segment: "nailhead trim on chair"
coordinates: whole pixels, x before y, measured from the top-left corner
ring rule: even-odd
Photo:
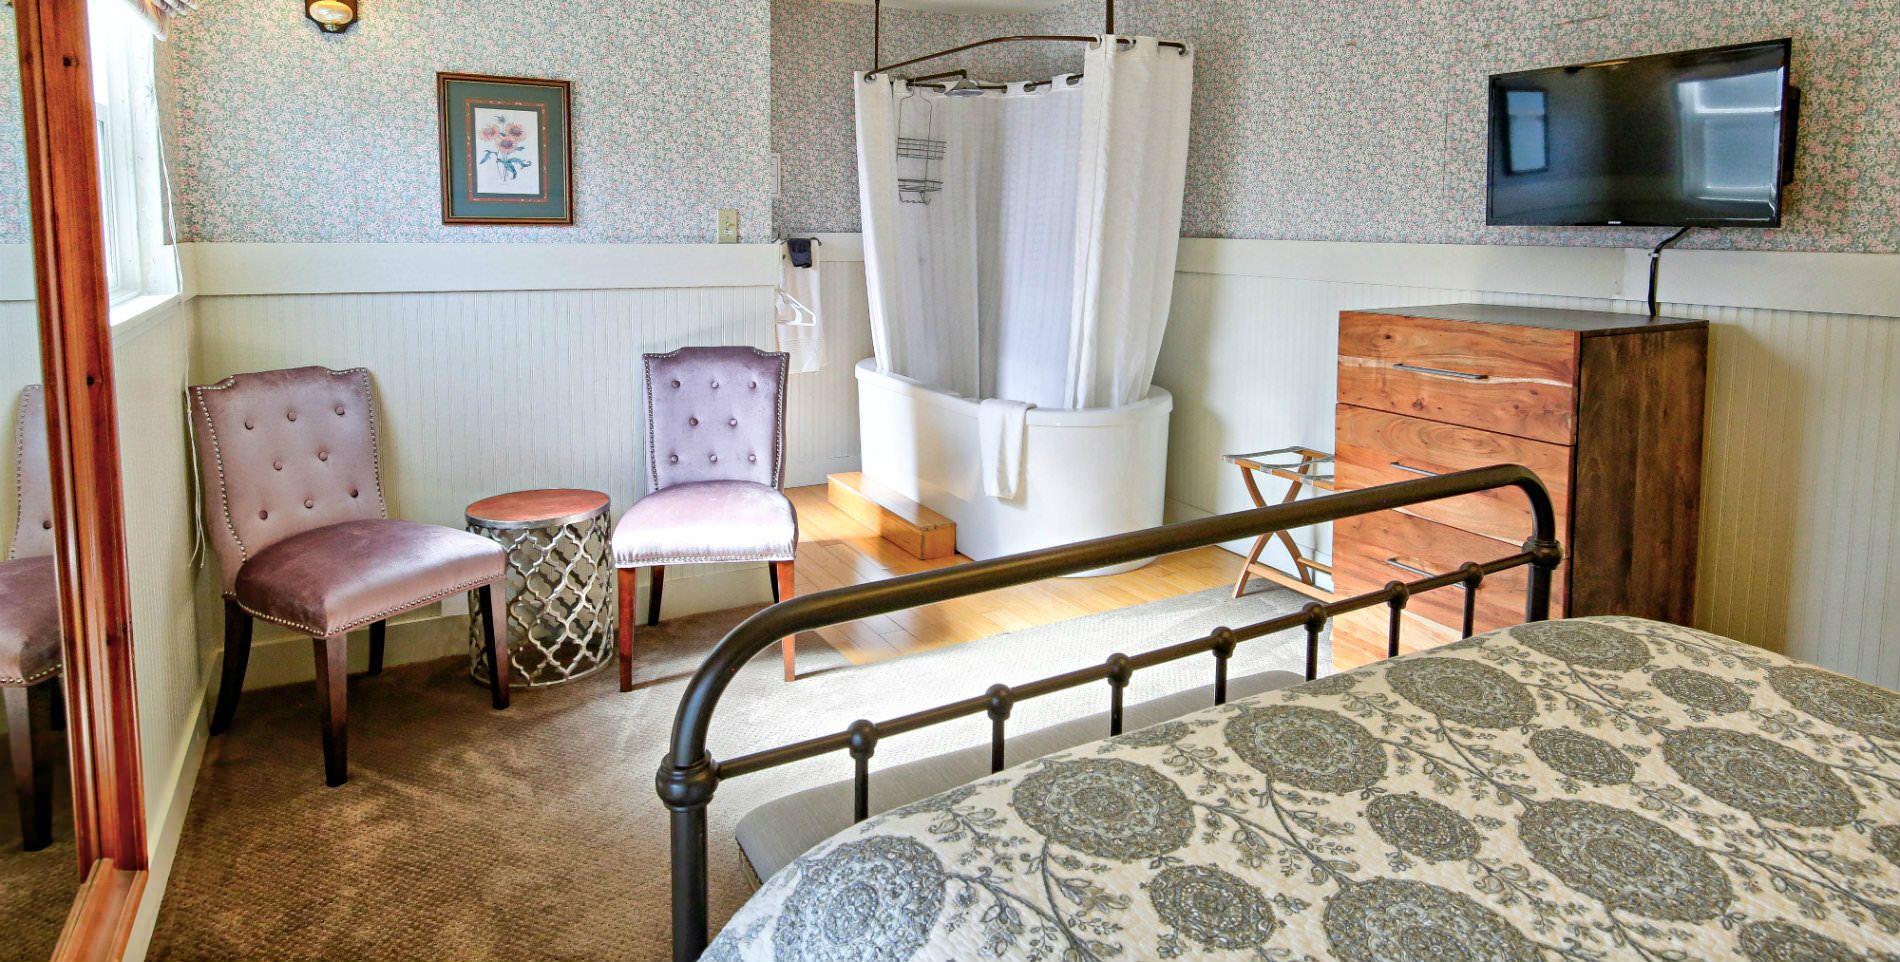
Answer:
[[[653,379],[651,375],[651,362],[656,359],[672,358],[678,356],[680,349],[669,352],[644,354],[643,358],[644,388],[647,406],[647,438],[649,477],[649,492],[658,490],[655,480],[659,476],[654,431],[653,404]],[[774,464],[771,487],[782,488],[784,468],[785,394],[789,377],[789,360],[781,357],[781,366],[774,405],[779,427],[774,439]],[[768,358],[780,353],[767,351],[752,347],[755,355]],[[670,385],[676,389],[681,386],[677,379],[670,379]],[[669,457],[669,463],[677,463],[677,455]],[[758,383],[754,379],[749,386],[756,389]],[[705,559],[709,561],[723,559]]]
[[[248,559],[248,547],[238,533],[231,511],[224,461],[216,424],[205,399],[206,392],[227,390],[235,386],[240,375],[232,375],[212,385],[199,386],[192,389],[210,441],[217,469],[220,501],[226,526],[239,550],[240,565]],[[387,519],[387,500],[381,496],[382,488],[379,435],[376,412],[368,368],[358,367],[342,370],[328,370],[335,377],[357,376],[360,380],[369,426],[369,437],[372,456],[373,476],[379,497],[379,515]],[[294,411],[288,414],[290,421],[296,420]],[[341,416],[346,412],[339,406],[336,413]],[[247,420],[245,426],[250,430],[253,423]],[[281,470],[281,461],[276,466]]]
[[[61,667],[56,665],[30,678],[18,678],[7,676],[0,676],[0,686],[11,687],[28,687],[61,672]]]
[[[323,628],[292,621],[255,610],[247,606],[230,594],[223,596],[254,617],[316,637],[329,637],[354,631],[378,621],[437,602],[456,594],[466,592],[505,578],[507,573],[504,561],[504,570],[496,576],[486,577],[458,585],[415,602],[387,609],[325,632]]]

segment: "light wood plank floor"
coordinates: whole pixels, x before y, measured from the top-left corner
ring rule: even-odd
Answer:
[[[1094,578],[1060,578],[976,595],[820,630],[819,634],[847,658],[859,664],[922,650],[967,642],[997,634],[1234,584],[1243,559],[1220,548],[1208,547],[1165,556],[1136,571]],[[796,560],[797,589],[802,594],[969,562],[961,555],[926,562],[911,556],[828,504],[824,485],[787,489],[799,515],[800,542]],[[1383,652],[1339,651],[1337,644],[1335,662],[1365,663]]]

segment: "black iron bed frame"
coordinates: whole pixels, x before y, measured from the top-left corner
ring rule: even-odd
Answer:
[[[1542,621],[1549,616],[1552,571],[1562,559],[1550,496],[1533,471],[1519,465],[1499,465],[1216,516],[797,597],[757,612],[725,635],[688,683],[676,714],[669,750],[656,775],[657,794],[671,812],[672,938],[675,962],[698,960],[708,941],[707,808],[720,781],[836,751],[847,751],[854,762],[854,822],[868,817],[869,762],[882,738],[981,713],[992,719],[991,771],[1005,768],[1005,725],[1015,703],[1098,681],[1110,683],[1110,736],[1121,734],[1124,691],[1135,671],[1201,653],[1214,653],[1214,705],[1226,702],[1228,661],[1239,643],[1299,626],[1307,632],[1307,679],[1315,678],[1319,637],[1330,618],[1383,604],[1389,608],[1388,655],[1398,654],[1402,613],[1411,594],[1456,586],[1464,588],[1463,636],[1473,634],[1477,593],[1487,576],[1528,564],[1525,621]],[[1218,628],[1204,636],[1134,655],[1115,653],[1101,663],[1015,687],[995,685],[982,694],[882,722],[857,720],[840,732],[718,762],[705,749],[713,713],[727,685],[745,663],[792,634],[992,590],[1364,514],[1513,486],[1529,498],[1534,530],[1519,552],[1492,561],[1464,563],[1457,571],[1386,585],[1380,590],[1326,603],[1310,602],[1302,610],[1238,628]]]

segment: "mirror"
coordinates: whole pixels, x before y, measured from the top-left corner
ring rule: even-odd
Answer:
[[[36,310],[15,7],[0,7],[0,152],[0,415],[0,612],[0,690],[5,710],[0,720],[7,746],[0,803],[0,958],[42,959],[51,957],[78,888],[69,745],[65,733],[58,596],[55,580],[54,541],[38,319]]]

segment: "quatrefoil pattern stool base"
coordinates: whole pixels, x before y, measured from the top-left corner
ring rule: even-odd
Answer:
[[[603,492],[551,488],[505,494],[479,501],[467,508],[467,530],[493,539],[509,551],[507,623],[513,687],[539,687],[565,683],[591,674],[613,661],[617,606],[615,570],[612,559],[609,499]],[[486,655],[479,607],[471,595],[471,675],[485,684],[492,673]]]

